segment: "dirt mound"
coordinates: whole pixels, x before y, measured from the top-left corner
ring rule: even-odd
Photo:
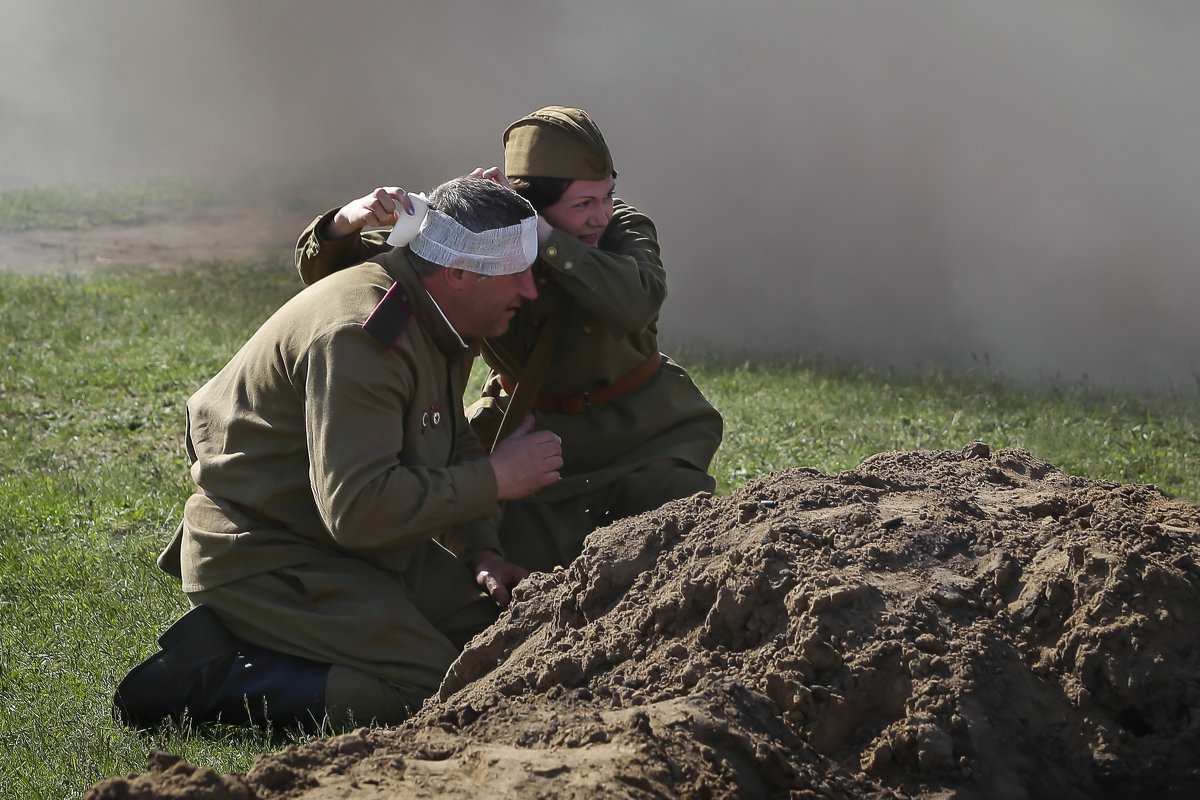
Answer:
[[[1195,797],[1200,790],[1200,603],[1200,509],[1149,488],[1070,477],[1023,450],[988,451],[977,443],[960,452],[882,453],[835,477],[797,468],[763,478],[720,500],[700,496],[597,530],[571,567],[531,577],[500,621],[474,641],[452,668],[439,694],[410,723],[393,730],[363,730],[262,756],[246,775],[223,775],[156,753],[146,774],[102,782],[88,798],[167,798],[520,797],[1062,798]]]

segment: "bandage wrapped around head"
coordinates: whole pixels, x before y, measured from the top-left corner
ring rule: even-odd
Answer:
[[[409,193],[415,215],[400,214],[400,219],[389,235],[386,242],[394,246],[408,245],[412,252],[432,263],[448,268],[460,269],[483,275],[503,275],[519,273],[528,268],[538,256],[537,215],[531,215],[515,225],[478,232],[471,231],[449,216],[430,207],[426,195]]]
[[[576,180],[603,180],[615,173],[610,152],[598,126],[583,109],[557,106],[547,106],[521,118],[509,126],[504,135],[505,161],[504,171],[507,176],[557,178]]]

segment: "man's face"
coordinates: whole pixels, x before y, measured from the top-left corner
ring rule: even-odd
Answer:
[[[541,214],[552,226],[590,245],[595,245],[613,216],[613,197],[615,189],[615,178],[610,177],[597,181],[575,180],[569,185],[561,198],[554,204],[544,209]]]
[[[508,275],[486,276],[471,274],[466,277],[469,283],[464,299],[464,318],[470,321],[461,327],[460,334],[468,338],[484,338],[502,335],[506,331],[517,310],[523,302],[538,297],[531,267],[527,267],[524,271]]]

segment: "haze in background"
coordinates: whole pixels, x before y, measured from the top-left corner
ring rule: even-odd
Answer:
[[[672,290],[662,320],[664,342],[757,355],[821,355],[874,366],[997,369],[1007,377],[1090,381],[1130,388],[1196,388],[1200,381],[1200,80],[1200,14],[1186,1],[1012,0],[1008,3],[616,0],[545,0],[317,3],[281,0],[199,2],[8,0],[0,42],[0,186],[50,185],[175,173],[259,176],[246,192],[270,203],[285,189],[299,229],[316,213],[386,183],[418,189],[501,159],[500,133],[512,119],[545,104],[581,105],[594,114],[615,154],[619,194],[657,222]]]

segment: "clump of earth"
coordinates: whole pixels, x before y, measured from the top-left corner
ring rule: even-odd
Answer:
[[[483,798],[1058,798],[1200,797],[1200,509],[1154,489],[1069,476],[1026,451],[973,443],[962,451],[883,452],[835,476],[797,467],[753,481],[726,498],[696,496],[595,531],[573,565],[529,577],[499,621],[469,644],[435,696],[407,724],[393,729],[363,729],[261,756],[246,774],[224,774],[155,752],[145,773],[100,782],[87,796],[92,800],[116,798]]]

